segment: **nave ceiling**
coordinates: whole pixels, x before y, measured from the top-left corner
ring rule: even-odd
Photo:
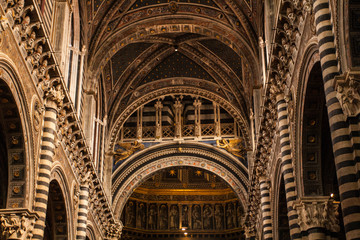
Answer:
[[[185,95],[191,93],[194,97],[207,95],[210,99],[215,97],[223,105],[232,106],[231,112],[239,122],[247,142],[251,142],[248,134],[252,92],[253,87],[259,86],[259,76],[258,41],[257,33],[259,29],[261,19],[259,15],[261,3],[257,1],[212,1],[208,0],[194,1],[109,1],[88,1],[85,6],[89,29],[86,37],[89,43],[89,51],[87,63],[89,69],[87,73],[92,80],[86,85],[89,91],[93,88],[96,82],[100,83],[96,91],[102,92],[97,96],[102,99],[102,111],[107,115],[111,138],[109,147],[112,148],[123,123],[137,108],[146,103],[162,96],[171,87],[170,94]],[[147,99],[133,107],[134,101],[143,97]]]

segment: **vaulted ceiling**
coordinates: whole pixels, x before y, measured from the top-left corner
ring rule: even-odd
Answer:
[[[249,127],[249,110],[251,106],[252,89],[259,82],[258,35],[260,23],[261,1],[255,0],[178,0],[174,1],[164,0],[89,0],[85,6],[89,27],[88,35],[89,43],[89,53],[87,61],[90,76],[101,85],[103,104],[108,116],[110,128],[115,127],[117,120],[136,99],[168,87],[173,87],[178,94],[182,94],[182,89],[189,87],[206,93],[210,96],[218,96],[233,107],[243,118],[243,128]]]

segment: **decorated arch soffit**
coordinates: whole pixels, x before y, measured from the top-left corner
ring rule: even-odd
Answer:
[[[253,33],[260,20],[257,16],[261,5],[261,1],[253,0],[243,0],[239,1],[227,0],[176,0],[172,1],[168,0],[117,0],[88,0],[86,8],[89,22],[92,28],[89,33],[92,40],[91,49],[97,49],[106,37],[106,35],[110,33],[120,25],[129,24],[133,19],[146,18],[162,15],[172,15],[173,19],[177,15],[197,15],[216,19],[219,21],[225,21],[232,22],[235,29],[242,29],[251,40],[256,43]]]
[[[176,143],[171,143],[159,144],[148,148],[144,151],[139,152],[128,159],[115,170],[112,176],[112,184],[113,208],[116,209],[115,216],[119,217],[126,202],[134,190],[137,187],[155,173],[163,169],[180,166],[187,166],[201,168],[211,172],[224,180],[234,191],[246,210],[247,189],[249,184],[247,167],[238,159],[223,150],[219,150],[206,144],[192,142],[180,144]]]

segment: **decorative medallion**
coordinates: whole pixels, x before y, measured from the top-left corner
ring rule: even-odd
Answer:
[[[175,14],[178,10],[179,7],[178,6],[176,2],[170,2],[168,7],[170,12],[173,14]]]

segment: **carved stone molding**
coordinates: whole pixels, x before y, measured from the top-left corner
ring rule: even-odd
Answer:
[[[205,169],[215,174],[220,177],[229,184],[236,194],[242,203],[246,204],[247,194],[246,189],[240,181],[233,174],[223,167],[211,161],[196,157],[186,157],[186,160],[182,157],[172,156],[174,157],[167,157],[160,160],[154,161],[142,167],[135,171],[132,170],[137,168],[137,166],[133,166],[129,169],[126,169],[123,174],[117,178],[116,187],[119,186],[115,193],[115,188],[113,188],[113,209],[116,209],[115,213],[115,217],[120,216],[127,201],[134,189],[147,179],[154,173],[160,170],[168,167],[179,166],[187,166],[196,167],[200,168]],[[124,181],[120,182],[118,180],[125,177],[126,175],[129,176],[131,172],[131,176]],[[182,146],[181,151],[185,152],[188,150]],[[143,159],[140,161],[149,162],[147,159]],[[159,156],[159,153],[156,153],[154,157]],[[243,206],[245,210],[247,206]]]
[[[281,99],[286,100],[290,108],[290,119],[293,118],[293,110],[291,98],[285,98],[285,95],[288,95],[288,85],[293,77],[294,67],[296,61],[301,39],[304,29],[305,18],[311,11],[311,1],[307,0],[297,0],[293,1],[283,1],[280,6],[279,13],[279,18],[276,26],[275,41],[271,50],[271,56],[269,64],[269,77],[264,90],[265,98],[263,104],[260,122],[259,135],[256,143],[254,155],[255,159],[254,167],[251,173],[250,184],[248,216],[248,220],[255,223],[259,220],[258,215],[260,207],[260,194],[258,190],[259,176],[265,176],[269,170],[269,164],[273,155],[272,151],[275,137],[278,131],[277,126],[278,119],[276,102]],[[254,224],[255,229],[258,225]]]
[[[32,232],[35,222],[38,217],[36,213],[31,213],[25,209],[9,210],[3,209],[5,210],[0,210],[0,231],[1,233],[0,238],[3,239],[23,240],[32,238]]]
[[[346,117],[356,117],[360,112],[360,71],[350,71],[342,75],[335,77],[334,86],[337,93],[336,95],[341,105],[343,111]]]
[[[338,211],[339,203],[334,201],[334,199],[327,197],[320,196],[318,197],[304,197],[300,199],[294,204],[294,208],[297,211],[299,224],[302,231],[306,231],[312,228],[324,228],[332,232],[339,232],[340,228],[338,218]]]

